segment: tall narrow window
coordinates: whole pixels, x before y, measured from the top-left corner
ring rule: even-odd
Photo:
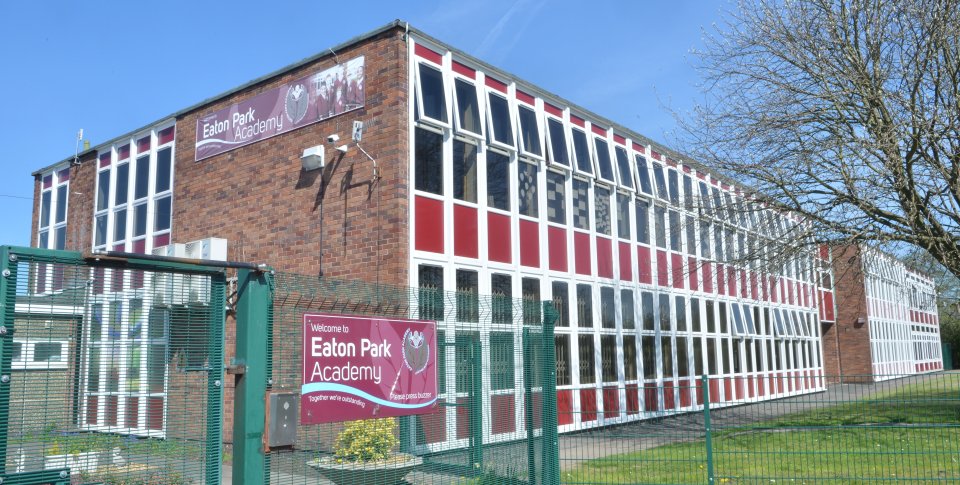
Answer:
[[[528,107],[520,105],[519,110],[519,117],[522,152],[538,157],[542,157],[542,151],[538,124],[536,115],[534,111]]]
[[[634,295],[632,290],[626,289],[621,289],[621,311],[622,329],[635,329],[634,303]]]
[[[419,292],[418,296],[419,310],[419,318],[427,320],[444,320],[444,314],[443,267],[424,265],[420,265],[418,269],[418,274]]]
[[[677,252],[681,251],[681,241],[682,229],[680,226],[680,217],[678,212],[674,210],[669,210],[669,220],[670,226],[669,230],[670,250]]]
[[[684,202],[684,206],[687,211],[693,211],[694,209],[693,201],[694,197],[693,188],[693,184],[692,177],[688,174],[683,175]]]
[[[574,153],[578,171],[593,175],[593,168],[591,163],[587,138],[584,132],[581,130],[574,128],[572,131],[572,136],[574,149]]]
[[[616,317],[615,294],[613,287],[600,287],[601,309],[601,326],[604,328],[616,328]]]
[[[679,200],[680,196],[679,191],[678,175],[676,171],[671,169],[667,171],[668,181],[669,197],[670,201],[674,206],[679,205]]]
[[[478,274],[476,271],[464,270],[456,270],[456,287],[457,319],[460,322],[475,323],[479,321],[479,305]]]
[[[659,319],[661,332],[667,332],[671,330],[671,325],[670,296],[665,294],[659,294]]]
[[[127,203],[128,199],[128,194],[130,166],[129,162],[116,167],[116,185],[114,205],[122,205]]]
[[[638,377],[636,338],[632,335],[623,335],[623,351],[624,373],[624,377],[626,381],[635,381]]]
[[[649,195],[653,195],[649,172],[649,171],[646,159],[642,156],[636,154],[635,158],[637,175],[639,180],[639,186],[641,191]]]
[[[666,214],[666,209],[660,206],[654,206],[654,224],[656,244],[658,248],[666,249],[667,245]]]
[[[637,198],[635,202],[635,214],[637,230],[637,241],[644,244],[650,244],[649,227],[649,203],[645,200]]]
[[[419,111],[421,118],[435,121],[444,124],[448,123],[444,83],[441,71],[425,64],[421,63],[418,68],[419,78],[419,88],[418,97]]]
[[[571,371],[570,335],[562,334],[555,335],[556,359],[556,373],[557,377],[556,386],[563,386],[572,384]]]
[[[566,207],[565,184],[566,174],[552,171],[547,171],[547,175],[546,179],[547,185],[547,217],[549,222],[560,224],[566,224]]]
[[[699,206],[701,213],[710,216],[712,212],[711,200],[708,188],[705,182],[699,182],[699,190],[700,194],[699,199]]]
[[[474,84],[462,79],[455,79],[457,111],[457,119],[458,129],[462,132],[476,136],[483,137],[481,118],[476,86]]]
[[[589,193],[589,182],[575,178],[573,180],[573,213],[574,225],[577,229],[590,230],[590,207],[588,195]]]
[[[159,193],[167,191],[171,189],[172,159],[172,149],[168,147],[157,151],[156,183],[155,192],[159,194]]]
[[[578,340],[580,367],[579,375],[581,384],[590,384],[596,382],[595,369],[595,360],[593,335],[579,335]]]
[[[658,163],[653,163],[653,169],[656,188],[656,193],[657,197],[663,200],[669,200],[669,195],[667,189],[663,166]]]
[[[415,186],[416,190],[442,195],[443,185],[443,150],[442,135],[422,128],[416,128],[415,137]]]
[[[97,202],[96,207],[98,211],[107,209],[109,204],[110,182],[110,170],[105,170],[98,173],[97,195]]]
[[[682,332],[687,332],[686,304],[686,299],[682,296],[675,296],[676,312],[676,330]]]
[[[593,327],[592,296],[592,286],[588,284],[576,284],[577,298],[577,307],[578,327],[590,328]]]
[[[641,348],[643,364],[644,379],[648,380],[657,379],[657,367],[656,363],[657,347],[655,338],[652,336],[644,336],[642,339],[642,343]]]
[[[650,292],[641,292],[641,310],[643,322],[643,330],[648,331],[655,331],[654,303],[653,294]]]
[[[137,200],[147,197],[149,192],[150,158],[149,156],[145,156],[137,158],[135,169],[136,173],[134,193],[134,198]]]
[[[458,140],[454,140],[453,149],[454,197],[459,200],[473,203],[477,203],[477,148],[475,145]]]
[[[522,278],[522,282],[523,318],[524,325],[541,325],[541,308],[540,285],[540,280],[535,278]]]
[[[508,102],[504,97],[490,92],[488,98],[489,102],[488,107],[492,135],[490,140],[513,148],[515,146],[512,123]]]
[[[606,141],[598,137],[594,137],[594,152],[596,157],[599,174],[599,178],[612,184],[616,183],[610,155],[609,147]]]
[[[539,217],[538,204],[538,176],[539,168],[538,164],[521,161],[518,165],[518,188],[519,210],[520,214],[531,217]]]
[[[693,217],[688,215],[685,219],[686,247],[687,254],[695,257],[697,253],[696,236],[696,229],[694,219]]]
[[[596,230],[599,234],[611,235],[610,190],[597,184],[594,189],[595,201],[595,208]]]
[[[601,373],[603,382],[618,382],[618,364],[617,353],[616,336],[612,335],[601,335]]]
[[[509,170],[510,160],[507,155],[494,151],[487,151],[487,206],[506,211],[510,211],[510,183]]]
[[[567,327],[570,325],[569,318],[569,291],[567,282],[555,281],[552,284],[553,303],[558,313],[558,319],[554,325],[558,327]]]
[[[633,189],[634,185],[633,177],[630,168],[629,160],[626,149],[620,146],[615,147],[616,160],[619,173],[619,180],[622,187]]]
[[[60,185],[57,189],[57,194],[56,209],[54,223],[59,224],[65,222],[67,213],[68,191],[67,185]]]
[[[551,162],[559,164],[568,167],[570,166],[568,147],[565,129],[562,122],[553,118],[547,118],[548,130],[548,134],[550,141],[550,158]]]
[[[617,193],[617,227],[618,237],[622,239],[631,239],[631,232],[629,212],[630,206],[630,196],[626,194]]]
[[[691,330],[694,332],[701,332],[702,328],[702,324],[701,320],[699,299],[695,298],[691,298],[690,302],[691,316]]]

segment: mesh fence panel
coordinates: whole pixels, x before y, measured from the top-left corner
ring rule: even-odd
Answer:
[[[328,478],[341,483],[390,483],[398,480],[392,469],[402,466],[408,454],[416,457],[417,466],[410,472],[397,473],[411,483],[540,483],[542,446],[544,351],[543,311],[539,299],[516,299],[502,295],[486,296],[470,291],[453,292],[342,281],[282,273],[276,274],[273,307],[271,390],[300,390],[302,375],[302,345],[300,337],[304,314],[314,312],[437,321],[438,404],[422,415],[375,420],[369,424],[339,423],[299,426],[296,446],[271,450],[268,461],[270,483],[286,484],[327,483]],[[381,470],[370,464],[337,463],[338,436],[343,446],[349,446],[348,437],[364,439],[388,429],[391,457]]]
[[[222,401],[219,383],[223,357],[224,278],[208,275],[124,268],[116,264],[84,261],[78,253],[3,250],[5,275],[2,296],[3,332],[2,365],[9,377],[0,394],[0,419],[6,428],[2,447],[5,483],[51,483],[51,471],[63,483],[151,484],[220,483]]]

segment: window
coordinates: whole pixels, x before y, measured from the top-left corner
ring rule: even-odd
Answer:
[[[458,140],[454,140],[453,149],[454,197],[459,200],[472,203],[477,203],[477,148],[475,145]],[[438,187],[442,186],[442,176],[438,183]]]
[[[686,302],[684,297],[680,296],[675,296],[676,312],[676,330],[683,332],[687,331],[686,306]]]
[[[567,138],[566,137],[566,131],[562,122],[553,118],[547,118],[548,130],[548,134],[550,145],[551,162],[570,167]]]
[[[139,200],[148,196],[149,190],[150,156],[142,156],[136,159],[135,172],[136,172],[135,179],[134,196],[135,200]]]
[[[541,325],[541,310],[540,281],[535,278],[522,278],[523,321],[527,325]]]
[[[622,329],[635,329],[634,300],[633,291],[628,289],[621,289],[621,307]]]
[[[637,230],[637,242],[645,244],[650,244],[649,225],[649,203],[645,200],[639,198],[635,200],[635,214]]]
[[[531,217],[538,217],[538,176],[539,168],[538,164],[521,161],[518,165],[518,188],[519,210],[520,214]]]
[[[610,190],[604,187],[598,185],[594,187],[595,203],[596,231],[601,234],[611,236]]]
[[[592,286],[588,284],[576,284],[577,298],[577,308],[578,326],[584,328],[589,328],[593,327],[592,298]]]
[[[477,323],[479,320],[479,302],[478,273],[474,271],[458,269],[456,272],[456,284],[457,322]]]
[[[552,171],[547,171],[547,175],[546,179],[547,185],[547,218],[550,223],[566,224],[566,215],[565,206],[566,202],[565,191],[565,182],[566,174]]]
[[[707,215],[711,215],[712,212],[711,201],[708,188],[705,182],[699,182],[699,190],[700,194],[699,201],[701,213]]]
[[[455,84],[457,111],[456,121],[458,130],[464,133],[483,138],[483,126],[481,122],[481,118],[476,86],[472,83],[462,79],[456,78]]]
[[[601,371],[603,383],[618,382],[618,366],[616,336],[612,335],[601,335]]]
[[[712,187],[712,191],[713,207],[714,211],[712,215],[717,218],[723,220],[725,215],[723,209],[724,205],[722,199],[720,191],[716,187]]]
[[[694,338],[693,341],[694,365],[694,371],[697,376],[703,375],[704,369],[703,363],[702,346],[703,339],[699,338]]]
[[[639,182],[639,186],[641,191],[649,195],[653,195],[647,162],[644,156],[636,155],[635,160]]]
[[[674,206],[679,205],[679,190],[678,175],[676,171],[671,169],[667,171],[668,181],[669,197],[670,201]]]
[[[661,342],[661,351],[663,367],[663,375],[664,379],[672,379],[674,375],[672,342],[672,338],[668,336],[662,336],[660,340]]]
[[[636,340],[634,336],[630,335],[624,335],[623,340],[623,351],[624,373],[624,377],[626,381],[636,381],[638,376],[637,361],[637,355]]]
[[[656,356],[657,350],[656,341],[653,336],[643,336],[642,341],[641,349],[643,356],[643,363],[644,379],[651,380],[657,378],[657,373]]]
[[[542,157],[541,139],[536,115],[533,109],[521,105],[519,108],[519,119],[521,140],[521,147],[524,153],[530,155],[537,157]]]
[[[667,332],[671,330],[670,296],[665,294],[659,294],[659,319],[661,332]]]
[[[613,287],[600,287],[601,309],[601,324],[603,328],[613,329],[616,328],[616,317],[615,292]]]
[[[616,184],[616,180],[614,175],[608,143],[603,139],[598,137],[594,137],[594,152],[596,159],[599,172],[599,178],[612,184]]]
[[[728,334],[728,326],[727,307],[724,302],[717,302],[719,318],[719,332],[723,334]]]
[[[515,377],[514,334],[511,332],[491,332],[489,337],[490,341],[490,369],[491,389],[495,391],[514,389]]]
[[[748,333],[744,324],[743,317],[741,311],[740,305],[736,303],[732,303],[730,308],[733,316],[733,335],[737,337],[744,337],[748,335]]]
[[[643,331],[654,331],[654,319],[653,294],[650,292],[641,292],[641,308],[643,324]]]
[[[670,247],[671,251],[679,252],[682,250],[681,243],[682,228],[680,226],[680,217],[678,212],[674,210],[669,210],[669,219],[670,227],[669,231],[670,237]]]
[[[570,335],[560,334],[555,336],[556,358],[556,364],[557,386],[563,386],[572,384],[571,373],[571,368]]]
[[[491,92],[488,96],[488,111],[492,137],[490,141],[504,145],[511,148],[515,148],[515,143],[509,105],[508,101],[503,97],[497,94]]]
[[[11,361],[12,369],[19,370],[29,369],[42,370],[67,369],[68,365],[68,358],[69,342],[65,340],[56,340],[18,339],[13,341],[13,351]]]
[[[686,242],[687,255],[696,256],[697,252],[696,237],[696,229],[694,219],[692,216],[686,216],[685,222]]]
[[[715,333],[717,328],[716,323],[714,308],[714,302],[710,300],[706,300],[706,313],[707,333]]]
[[[691,322],[692,326],[691,330],[694,332],[702,332],[702,324],[701,320],[699,299],[695,298],[691,298],[690,302],[691,314]]]
[[[660,206],[654,206],[654,223],[656,247],[666,249],[666,209]]]
[[[663,167],[660,163],[653,163],[653,169],[656,186],[656,193],[657,197],[663,200],[669,200],[669,196],[665,179]]]
[[[580,367],[579,375],[581,384],[590,384],[596,382],[595,369],[594,341],[592,335],[579,335],[578,340]]]
[[[633,176],[630,170],[630,166],[626,148],[616,145],[615,150],[617,165],[619,173],[619,179],[621,186],[630,189],[634,188]]]
[[[572,127],[572,134],[574,153],[578,170],[584,173],[592,175],[593,171],[592,163],[591,163],[587,138],[583,131]]]
[[[558,312],[559,316],[555,326],[562,327],[567,327],[570,325],[569,318],[569,299],[568,286],[566,282],[554,281],[552,284],[552,288],[553,302]]]
[[[114,192],[115,198],[114,205],[118,206],[126,204],[128,200],[128,194],[130,167],[130,163],[123,163],[125,164],[118,165],[116,169],[116,189]]]
[[[513,324],[512,276],[506,274],[491,274],[491,321],[495,324]]]
[[[689,377],[688,344],[689,338],[682,336],[678,336],[676,339],[677,365],[677,373],[679,378]]]
[[[418,274],[419,291],[418,295],[419,313],[419,318],[426,320],[444,320],[444,302],[443,267],[424,265],[419,265]]]
[[[443,191],[443,150],[442,135],[426,129],[417,127],[415,131],[415,186],[416,190],[442,195]]]
[[[101,171],[98,175],[97,194],[97,202],[96,207],[97,211],[103,210],[107,209],[109,204],[110,182],[110,169]]]
[[[687,211],[694,211],[693,200],[694,196],[693,189],[693,184],[692,177],[688,174],[683,175],[684,201],[684,206]]]
[[[590,230],[590,211],[588,195],[589,193],[589,182],[574,177],[573,182],[573,210],[574,228],[585,230]]]
[[[418,90],[416,94],[418,103],[418,112],[421,119],[436,122],[445,126],[448,124],[447,110],[445,96],[445,90],[443,76],[440,70],[423,63],[418,64]]]
[[[630,196],[626,194],[617,193],[617,227],[618,237],[622,239],[630,239],[631,235],[631,231],[629,214],[630,202]]]
[[[487,205],[492,208],[508,211],[510,210],[510,183],[509,170],[510,160],[507,155],[494,151],[487,151]]]
[[[709,375],[717,375],[717,361],[716,346],[719,339],[707,339],[707,362],[708,364],[707,369]]]

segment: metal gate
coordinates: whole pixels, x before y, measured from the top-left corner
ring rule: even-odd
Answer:
[[[556,314],[551,303],[500,295],[484,296],[469,291],[447,292],[436,289],[371,284],[284,273],[241,271],[238,277],[237,353],[231,367],[237,375],[233,461],[233,483],[324,484],[339,480],[320,464],[334,461],[338,439],[352,423],[339,422],[306,426],[272,408],[291,396],[298,398],[302,379],[303,345],[301,338],[305,312],[388,318],[415,318],[437,321],[438,403],[423,415],[371,420],[369,428],[392,430],[394,451],[417,456],[419,465],[406,475],[407,482],[420,484],[441,483],[558,483],[555,375],[552,326]],[[336,472],[355,483],[385,483],[397,480],[386,473],[360,479],[343,471]],[[276,440],[274,434],[285,431],[273,426],[285,419],[296,427],[296,437],[289,441]],[[364,464],[337,463],[341,467],[367,468]]]
[[[223,269],[181,262],[152,260],[147,256],[116,254],[107,256],[4,246],[0,252],[0,484],[70,483],[139,484],[221,483],[223,340],[226,277]]]

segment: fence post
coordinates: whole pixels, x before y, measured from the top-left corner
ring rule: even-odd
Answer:
[[[265,482],[266,462],[263,445],[265,421],[265,402],[267,386],[268,325],[271,314],[272,294],[270,286],[271,273],[245,269],[238,271],[238,293],[236,323],[237,330],[234,366],[244,371],[236,375],[233,440],[234,446],[232,484],[237,485],[250,485],[261,484]]]
[[[223,444],[223,408],[224,370],[222,365],[224,354],[224,340],[226,285],[225,274],[210,275],[210,285],[211,289],[208,326],[208,344],[209,365],[208,378],[206,438],[206,454],[205,475],[207,483],[218,483],[222,482]]]
[[[542,358],[543,362],[542,403],[541,421],[542,429],[542,485],[556,485],[560,483],[559,447],[558,432],[558,412],[556,386],[556,362],[554,332],[554,327],[559,315],[552,301],[543,301],[543,330],[542,335],[543,341]]]
[[[522,332],[523,344],[523,353],[521,358],[523,362],[524,386],[524,399],[525,421],[527,451],[528,475],[528,479],[529,483],[533,484],[537,483],[536,476],[537,476],[536,467],[535,445],[534,418],[532,384],[534,370],[532,364],[531,352],[530,331],[529,327],[524,327]]]
[[[4,330],[0,335],[0,374],[5,378],[0,381],[0,474],[6,473],[8,439],[9,411],[14,325],[15,302],[17,289],[17,256],[11,252],[9,247],[3,245],[0,249],[0,324]]]
[[[470,344],[472,363],[470,372],[471,382],[469,398],[471,440],[474,444],[471,448],[471,461],[476,471],[482,471],[483,467],[483,401],[484,397],[482,385],[482,347],[479,337],[471,339]]]
[[[701,376],[702,391],[704,398],[704,422],[705,432],[706,462],[708,481],[709,485],[715,483],[714,466],[712,452],[712,427],[710,413],[710,404],[709,383],[708,376],[705,374]]]

